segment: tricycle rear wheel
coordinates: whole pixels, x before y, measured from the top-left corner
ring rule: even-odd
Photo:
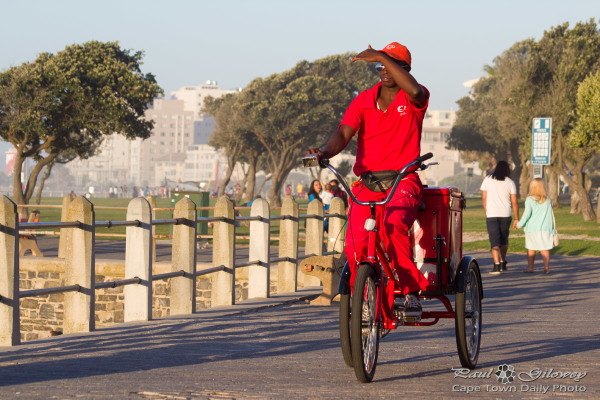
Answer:
[[[475,262],[470,262],[466,273],[464,277],[464,292],[460,292],[456,293],[455,304],[455,321],[456,339],[459,357],[462,367],[472,369],[476,367],[481,343],[481,324],[482,320],[481,297],[481,282],[479,269]]]

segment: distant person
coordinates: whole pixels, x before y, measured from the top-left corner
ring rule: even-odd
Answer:
[[[554,248],[554,236],[556,232],[553,215],[552,203],[548,197],[542,179],[536,177],[530,184],[528,196],[525,201],[525,209],[522,218],[516,226],[519,229],[524,228],[525,234],[525,248],[527,249],[528,261],[528,269],[523,272],[533,273],[536,251],[539,251],[542,257],[544,265],[544,273],[549,274],[550,249]]]
[[[320,194],[322,202],[327,210],[329,208],[334,197],[334,195],[332,192],[332,188],[330,184],[326,184],[324,190],[322,190]]]
[[[316,199],[320,200],[322,202],[321,196],[322,188],[320,181],[315,179],[311,182],[310,187],[308,192],[308,196],[309,202],[310,202]]]
[[[490,176],[492,175],[494,170],[492,162],[491,164],[490,162],[488,168],[485,172],[485,176]]]
[[[323,193],[322,185],[321,185],[320,181],[315,179],[311,183],[310,188],[308,194],[309,203],[316,199],[317,199],[323,203],[323,199],[320,197]],[[324,224],[324,230],[328,232],[328,221],[329,220],[325,219]],[[323,204],[324,210],[329,210],[329,205]]]
[[[496,275],[507,270],[507,266],[506,256],[508,248],[508,240],[511,223],[511,207],[515,218],[514,227],[516,228],[519,211],[517,199],[517,192],[515,183],[510,177],[510,169],[509,164],[505,161],[499,161],[491,175],[484,178],[481,186],[483,207],[486,215],[486,223],[491,247],[491,251],[493,259],[493,267],[490,273]]]
[[[302,183],[300,182],[299,182],[296,188],[296,191],[298,198],[304,198],[304,188]]]
[[[347,194],[341,187],[338,180],[334,179],[329,182],[329,184],[334,197],[338,197],[342,199],[344,203],[345,208],[349,207],[348,206],[348,198]]]
[[[292,195],[292,189],[291,185],[288,184],[285,189],[285,195],[288,196]]]

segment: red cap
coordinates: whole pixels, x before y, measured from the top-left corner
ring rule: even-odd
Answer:
[[[405,46],[400,44],[396,42],[392,42],[386,46],[378,52],[382,52],[395,59],[406,62],[411,67],[411,54]]]

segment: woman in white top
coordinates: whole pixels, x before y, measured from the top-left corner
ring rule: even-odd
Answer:
[[[516,186],[514,182],[510,177],[510,167],[506,161],[499,161],[493,173],[485,178],[481,186],[483,206],[486,214],[486,222],[494,265],[491,274],[500,274],[500,272],[506,270],[506,256],[508,248],[508,239],[511,222],[511,205],[515,220],[514,222],[515,228],[518,221],[518,207]]]

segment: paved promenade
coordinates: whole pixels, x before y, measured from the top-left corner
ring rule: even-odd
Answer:
[[[554,397],[598,399],[600,395],[600,282],[598,258],[554,256],[551,261],[551,274],[544,276],[540,262],[534,275],[521,273],[526,263],[526,255],[510,254],[507,272],[499,276],[489,276],[490,256],[486,253],[474,253],[482,266],[484,291],[482,348],[477,371],[480,377],[458,378],[452,368],[460,367],[456,349],[453,320],[444,320],[431,327],[405,327],[391,333],[381,341],[378,367],[373,384],[360,384],[342,359],[338,337],[337,306],[309,306],[303,298],[317,293],[310,290],[291,296],[281,296],[179,318],[175,317],[144,323],[128,323],[86,334],[67,335],[31,342],[11,348],[0,346],[0,399],[128,399],[297,399],[346,398],[350,399],[391,398],[425,399],[440,398],[515,398],[542,399]],[[501,363],[514,366],[516,377],[512,383],[502,385],[492,373]],[[476,391],[468,395],[457,390]]]

